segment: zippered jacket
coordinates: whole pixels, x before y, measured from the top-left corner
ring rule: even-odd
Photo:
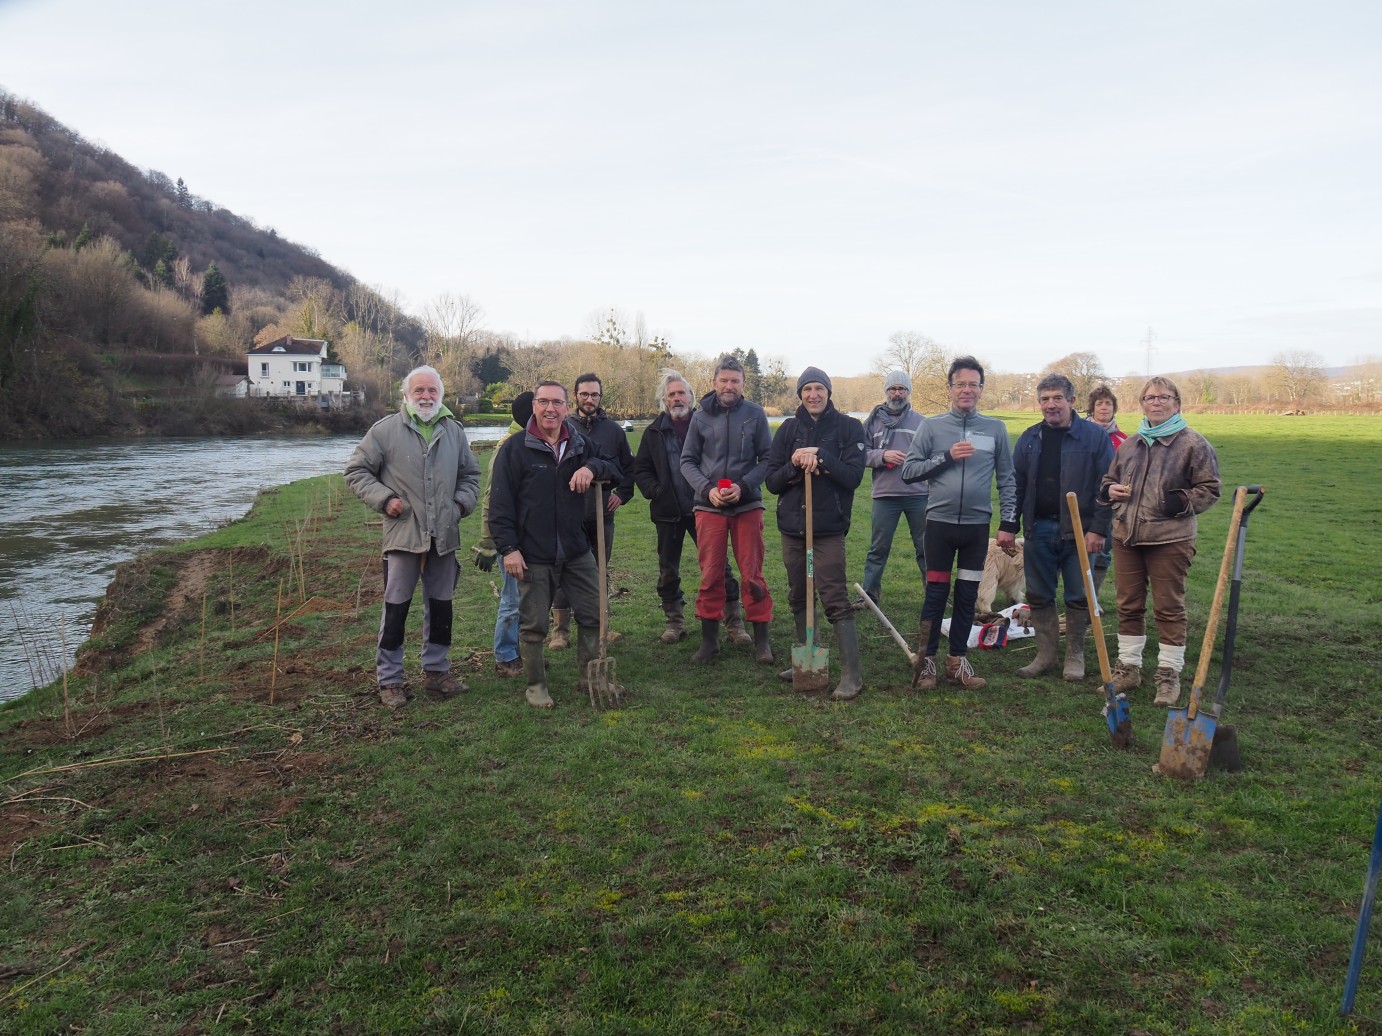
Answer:
[[[1100,503],[1098,497],[1102,478],[1112,464],[1114,453],[1108,434],[1096,425],[1075,414],[1061,441],[1060,480],[1059,492],[1061,504],[1059,511],[1061,535],[1063,539],[1073,539],[1074,529],[1064,494],[1071,491],[1076,492],[1084,531],[1107,536],[1111,520],[1111,512],[1106,502]],[[1037,483],[1042,445],[1043,421],[1022,432],[1014,449],[1018,521],[1002,526],[1003,530],[1018,533],[1023,526],[1030,531],[1036,520]]]
[[[349,486],[366,505],[383,516],[382,550],[426,553],[434,540],[438,554],[454,553],[460,545],[459,521],[475,509],[480,489],[480,469],[460,422],[447,414],[435,419],[430,440],[425,440],[404,408],[376,422],[356,447],[343,473]],[[387,515],[385,508],[395,496],[404,503],[400,518]]]
[[[560,462],[550,446],[530,428],[509,438],[492,461],[492,484],[488,517],[490,531],[499,554],[506,555],[520,549],[526,563],[551,564],[589,552],[593,546],[584,532],[585,495],[594,495],[593,489],[582,495],[569,489],[570,479],[581,466],[589,466],[598,480],[617,481],[623,476],[619,466],[595,441],[586,437],[568,421],[564,424],[565,446]]]
[[[927,519],[961,525],[990,524],[992,517],[991,488],[997,481],[1000,522],[1013,523],[1016,517],[1016,488],[1010,441],[1006,427],[1000,420],[974,412],[952,410],[924,420],[914,436],[912,445],[902,466],[902,480],[908,484],[925,479],[929,486]],[[966,438],[973,439],[978,449],[974,456],[961,461],[952,460],[948,452],[950,447]]]
[[[909,484],[902,481],[901,464],[888,468],[884,460],[884,453],[890,449],[908,453],[915,433],[926,417],[908,405],[907,410],[895,417],[882,405],[876,406],[864,423],[864,427],[868,450],[866,457],[867,466],[872,470],[871,498],[925,496],[928,492],[927,483],[923,480]]]
[[[598,443],[606,455],[617,463],[622,474],[617,485],[607,488],[607,495],[617,495],[625,505],[634,497],[633,456],[626,434],[619,423],[610,418],[601,407],[589,420],[578,412],[568,418],[568,422],[577,427],[588,438]],[[587,493],[586,508],[586,522],[593,522],[596,493]]]
[[[693,491],[680,471],[680,456],[682,445],[669,415],[664,411],[644,430],[637,455],[634,461],[633,477],[638,489],[650,502],[650,515],[654,522],[680,522],[692,515],[695,501]]]
[[[854,492],[862,480],[865,467],[867,445],[862,424],[856,419],[837,410],[831,401],[819,419],[813,419],[802,405],[795,415],[782,423],[772,441],[769,469],[765,484],[770,491],[778,495],[777,526],[782,534],[799,538],[805,537],[805,473],[790,461],[793,453],[803,447],[817,447],[820,465],[812,489],[813,535],[824,537],[847,535],[850,527]]]
[[[1112,503],[1112,536],[1126,546],[1146,546],[1194,540],[1197,534],[1197,515],[1209,509],[1221,496],[1221,483],[1214,449],[1200,433],[1187,428],[1148,444],[1140,435],[1132,434],[1117,451],[1111,469],[1101,478],[1100,499],[1108,503],[1108,487],[1113,483],[1131,484],[1133,494],[1128,501]]]
[[[763,508],[761,486],[768,469],[772,438],[765,412],[758,404],[742,398],[731,408],[722,408],[713,390],[701,399],[699,408],[693,415],[680,457],[680,470],[694,493],[695,509],[730,515]],[[709,490],[716,488],[720,479],[728,479],[740,486],[741,494],[739,502],[731,507],[716,508],[709,501]]]

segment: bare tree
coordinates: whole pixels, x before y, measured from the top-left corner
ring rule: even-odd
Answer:
[[[931,338],[917,332],[899,330],[889,337],[889,347],[874,359],[874,368],[881,377],[898,368],[907,372],[912,381],[911,401],[914,408],[926,412],[946,409],[949,405],[946,389],[946,373],[948,361],[942,346]]]
[[[1267,375],[1269,385],[1298,407],[1319,394],[1325,383],[1323,362],[1319,354],[1301,349],[1275,354]]]
[[[1097,353],[1082,351],[1069,354],[1049,364],[1041,371],[1042,375],[1053,373],[1063,374],[1074,383],[1077,401],[1087,401],[1089,392],[1108,379]]]

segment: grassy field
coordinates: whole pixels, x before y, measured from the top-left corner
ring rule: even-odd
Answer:
[[[985,691],[911,693],[904,656],[875,622],[861,617],[866,693],[854,704],[792,694],[744,649],[728,647],[712,669],[690,666],[695,640],[660,646],[653,531],[642,498],[620,512],[615,571],[618,676],[636,693],[621,710],[596,714],[576,694],[573,652],[550,655],[555,712],[528,709],[519,682],[496,679],[488,651],[496,601],[490,576],[464,565],[457,603],[457,654],[473,691],[458,702],[382,710],[373,695],[372,656],[379,595],[378,528],[334,476],[263,493],[246,519],[123,569],[77,675],[0,712],[0,1032],[185,1033],[195,1032],[756,1033],[1382,1033],[1382,931],[1375,934],[1353,1018],[1336,1017],[1382,786],[1378,558],[1380,420],[1354,418],[1194,417],[1218,450],[1226,486],[1259,481],[1270,488],[1249,529],[1237,657],[1225,720],[1237,724],[1245,769],[1186,784],[1153,775],[1164,719],[1147,688],[1134,702],[1135,749],[1111,750],[1096,688],[1013,676],[1032,656],[1032,640],[975,656]],[[1225,501],[1205,516],[1191,582],[1191,667],[1196,662],[1230,511]],[[884,583],[886,608],[902,630],[914,630],[922,587],[899,548]],[[792,636],[776,534],[770,530],[767,577],[780,602],[773,646],[784,659]],[[870,502],[860,492],[851,539],[851,575],[861,576]]]

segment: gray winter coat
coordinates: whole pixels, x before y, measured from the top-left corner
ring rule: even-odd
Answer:
[[[715,393],[711,392],[702,398],[699,409],[693,414],[686,439],[680,454],[680,471],[694,492],[696,509],[732,515],[764,508],[760,487],[768,471],[772,437],[763,407],[743,398],[728,411],[721,406]],[[741,487],[740,501],[732,507],[716,508],[709,502],[708,492],[717,486],[720,479],[729,479]]]
[[[438,554],[454,553],[460,545],[458,522],[475,509],[480,489],[480,470],[460,422],[447,415],[437,419],[430,442],[424,439],[404,409],[375,423],[360,442],[345,468],[345,479],[362,502],[383,516],[383,551],[427,552],[435,539]],[[389,501],[396,496],[403,502],[403,514],[395,519],[384,512]]]
[[[996,478],[999,497],[1000,522],[1012,523],[1016,517],[1016,486],[1010,439],[1005,425],[999,420],[975,412],[969,413],[953,409],[924,420],[914,436],[912,445],[902,466],[902,480],[909,483],[924,479],[929,483],[928,520],[961,525],[990,524],[992,516],[991,489]],[[952,445],[969,437],[979,448],[975,455],[957,463],[947,453]]]

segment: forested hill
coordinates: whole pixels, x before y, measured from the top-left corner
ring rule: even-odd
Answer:
[[[290,333],[335,339],[347,324],[378,372],[415,352],[422,333],[418,322],[307,248],[193,193],[181,180],[156,170],[140,170],[106,148],[92,144],[26,100],[0,89],[0,437],[89,435],[126,431],[159,431],[162,412],[191,407],[215,411],[212,388],[218,375],[243,371],[245,350],[266,335]]]

